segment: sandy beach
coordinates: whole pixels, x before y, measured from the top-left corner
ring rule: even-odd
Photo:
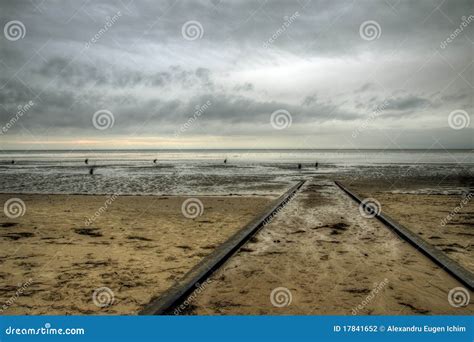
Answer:
[[[195,218],[186,218],[181,209],[186,197],[131,196],[89,196],[2,194],[0,198],[1,204],[14,197],[22,198],[26,206],[25,214],[18,218],[0,217],[0,307],[3,315],[14,315],[129,314],[136,314],[140,308],[169,287],[182,275],[265,207],[273,199],[268,197],[197,197],[203,205],[202,215]],[[94,291],[105,287],[111,290],[97,291],[97,305],[93,299]],[[97,211],[101,213],[93,222],[86,223]]]

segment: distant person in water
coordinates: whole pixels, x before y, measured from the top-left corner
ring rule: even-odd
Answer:
[[[154,159],[153,162],[155,165],[157,163],[157,159]]]
[[[227,162],[227,157],[224,161],[224,164],[228,163]]]
[[[15,164],[15,160],[13,160],[12,159],[11,164]]]
[[[302,165],[300,162],[298,165],[298,169],[302,169]]]
[[[318,162],[315,163],[315,168],[319,167],[318,166]]]
[[[89,159],[85,159],[85,161],[84,161],[87,166],[89,162]]]
[[[89,175],[93,175],[94,173],[94,168],[90,168],[89,173]]]

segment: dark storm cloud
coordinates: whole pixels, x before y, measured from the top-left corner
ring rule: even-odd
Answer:
[[[184,70],[179,66],[170,66],[164,71],[148,73],[131,69],[121,68],[114,65],[108,65],[104,64],[100,66],[83,63],[69,63],[68,59],[56,57],[47,61],[36,70],[31,71],[49,80],[53,79],[62,86],[71,86],[82,87],[88,84],[94,84],[100,86],[106,86],[123,88],[125,87],[144,86],[163,87],[170,86],[174,84],[184,87],[198,86],[203,87],[212,87],[211,74],[210,70],[202,67],[192,70]]]
[[[359,114],[342,110],[334,105],[314,101],[306,106],[293,105],[279,101],[262,101],[243,96],[220,93],[209,93],[187,99],[161,100],[144,100],[129,96],[125,97],[93,93],[89,93],[84,96],[79,96],[73,92],[65,90],[54,92],[45,92],[40,98],[35,100],[34,115],[29,115],[22,126],[34,131],[37,127],[47,128],[51,132],[62,132],[66,128],[73,132],[79,129],[95,132],[91,123],[93,113],[102,108],[106,108],[112,112],[116,119],[113,133],[120,133],[129,134],[136,131],[138,126],[141,132],[170,134],[195,113],[196,109],[206,103],[210,104],[201,117],[200,125],[214,127],[221,125],[226,126],[226,131],[231,131],[234,124],[248,126],[262,125],[264,131],[271,130],[270,119],[271,113],[283,109],[291,113],[294,124],[316,123],[335,118],[346,121],[356,118]],[[3,107],[10,109],[6,111],[0,111],[0,119],[7,122],[17,108],[13,101]],[[28,93],[20,94],[16,103],[27,103]],[[20,130],[21,126],[13,128]]]
[[[386,110],[404,111],[409,110],[413,110],[421,108],[425,108],[432,103],[427,99],[422,98],[417,96],[410,95],[410,96],[394,98],[389,100],[387,105],[385,107]]]
[[[353,53],[353,48],[367,48],[367,43],[359,38],[359,26],[363,21],[373,19],[380,23],[383,38],[377,41],[377,47],[386,46],[394,47],[409,35],[413,38],[404,42],[414,48],[421,40],[429,39],[417,48],[422,49],[432,41],[438,42],[459,22],[461,17],[472,13],[472,2],[468,0],[444,1],[438,8],[443,12],[434,11],[436,4],[429,1],[409,2],[401,2],[392,7],[388,2],[360,1],[343,0],[339,1],[303,1],[299,2],[281,1],[221,1],[215,6],[210,0],[194,1],[141,1],[128,4],[111,2],[95,1],[84,6],[74,1],[59,4],[43,2],[37,7],[27,0],[2,3],[2,21],[15,17],[25,20],[28,35],[38,39],[45,38],[61,39],[85,43],[101,26],[109,17],[120,11],[122,15],[110,33],[117,42],[134,42],[167,43],[174,40],[181,41],[181,27],[187,20],[197,20],[203,25],[204,35],[208,41],[218,44],[226,42],[239,44],[242,48],[259,46],[283,24],[285,16],[289,16],[296,12],[300,14],[285,34],[275,42],[278,47],[295,48],[307,46],[297,52],[309,54],[338,54]],[[113,40],[102,37],[99,43],[112,47],[116,44]],[[123,49],[133,49],[133,45],[119,45]],[[436,20],[439,15],[445,15],[449,20]],[[436,12],[429,18],[430,12]]]
[[[196,107],[210,100],[212,104],[202,117],[201,126],[223,127],[244,134],[249,125],[267,123],[272,111],[286,109],[292,114],[296,134],[299,124],[340,123],[335,129],[348,129],[352,120],[363,119],[386,100],[383,117],[400,119],[399,126],[408,126],[411,120],[423,117],[444,127],[446,114],[457,108],[472,110],[472,69],[466,68],[472,61],[473,22],[443,50],[439,45],[458,28],[463,16],[474,14],[471,0],[402,2],[348,1],[211,1],[141,1],[127,2],[97,1],[84,3],[72,1],[58,3],[21,0],[2,3],[0,18],[3,25],[12,20],[22,20],[26,28],[25,38],[13,42],[1,36],[0,55],[0,119],[4,122],[12,116],[18,106],[32,99],[37,103],[20,126],[12,128],[10,135],[23,127],[40,132],[46,130],[79,134],[98,134],[91,125],[91,114],[104,107],[116,115],[115,132],[129,133],[134,130],[167,133],[191,115]],[[191,20],[199,22],[203,29],[202,38],[194,40],[183,39],[182,25]],[[361,24],[369,20],[375,20],[380,27],[380,36],[373,40],[363,39],[359,31]]]

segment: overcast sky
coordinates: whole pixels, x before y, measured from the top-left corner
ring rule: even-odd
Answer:
[[[77,1],[1,0],[0,17],[3,30],[0,41],[0,147],[4,149],[179,148],[474,148],[474,6],[472,0],[427,1],[232,1],[228,0],[180,1]]]

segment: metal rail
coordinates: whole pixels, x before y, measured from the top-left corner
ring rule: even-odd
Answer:
[[[379,220],[388,226],[404,239],[432,260],[465,285],[472,291],[474,290],[474,275],[468,270],[455,261],[450,258],[444,253],[423,239],[419,236],[390,217],[381,211],[375,215]],[[358,195],[347,188],[339,182],[335,181],[335,184],[357,202],[361,204],[362,200]]]
[[[138,315],[168,315],[173,314],[173,310],[186,300],[189,295],[198,288],[200,283],[204,282],[208,278],[224,264],[233,254],[274,217],[283,206],[287,204],[295,194],[297,190],[301,188],[305,181],[300,181],[272,203],[270,207],[254,219],[225,242],[214,250],[211,254],[206,257],[186,274],[183,277],[177,284],[169,289],[159,297],[153,300],[140,311]]]

